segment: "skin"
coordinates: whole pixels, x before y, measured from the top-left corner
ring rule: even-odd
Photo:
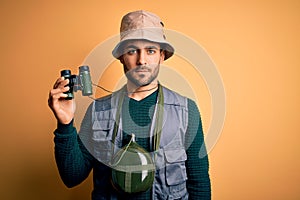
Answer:
[[[157,77],[159,72],[160,64],[162,64],[165,56],[163,51],[160,50],[160,44],[143,40],[133,40],[126,43],[123,50],[123,55],[119,58],[124,68],[124,72],[127,78],[127,89],[129,97],[139,101],[146,97],[152,93],[157,89],[158,82]],[[55,116],[58,121],[63,124],[69,124],[74,117],[75,109],[75,100],[67,100],[63,99],[68,96],[64,92],[68,91],[70,87],[64,87],[69,83],[69,79],[64,79],[64,77],[59,77],[56,81],[52,89],[50,90],[49,95],[48,104]]]
[[[63,93],[69,91],[69,87],[64,87],[69,83],[69,79],[64,79],[64,77],[59,77],[61,78],[57,79],[54,85],[52,91],[51,89],[49,93],[48,104],[55,116],[58,121],[63,124],[69,124],[72,120],[74,118],[75,108],[75,101],[73,100],[65,100],[64,98],[68,95]]]
[[[158,82],[157,77],[159,72],[160,64],[162,64],[164,60],[164,52],[160,50],[160,45],[156,43],[151,42],[142,40],[128,41],[124,48],[123,55],[121,56],[120,61],[123,65],[124,69],[127,79],[127,89],[129,93],[128,96],[136,100],[140,100],[144,98],[149,95],[157,89]],[[150,91],[144,91],[148,89]]]

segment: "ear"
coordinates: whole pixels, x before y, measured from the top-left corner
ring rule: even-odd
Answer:
[[[162,64],[164,61],[165,55],[165,51],[163,50],[161,50],[160,55],[160,63]]]
[[[123,64],[124,66],[124,62],[123,55],[118,58],[122,65]]]

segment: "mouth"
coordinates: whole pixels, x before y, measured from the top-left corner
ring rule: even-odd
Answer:
[[[134,72],[139,73],[146,73],[150,71],[146,70],[137,70]]]
[[[143,66],[141,67],[137,67],[134,71],[138,73],[144,73],[152,71],[147,67]]]

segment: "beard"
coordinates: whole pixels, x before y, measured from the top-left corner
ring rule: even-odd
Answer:
[[[158,76],[159,70],[159,65],[160,65],[159,63],[152,67],[148,66],[138,66],[135,68],[130,70],[129,71],[125,65],[123,65],[124,71],[127,78],[130,81],[138,87],[146,86],[151,84]],[[139,73],[139,71],[143,71],[145,73]]]

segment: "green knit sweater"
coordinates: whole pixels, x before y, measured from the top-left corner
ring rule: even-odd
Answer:
[[[82,182],[88,175],[94,166],[95,160],[92,155],[89,154],[77,135],[77,131],[73,126],[73,121],[67,125],[58,124],[58,128],[55,131],[55,152],[56,162],[62,179],[68,187],[72,187]],[[188,117],[188,127],[186,135],[186,142],[191,144],[187,151],[187,157],[186,166],[188,178],[187,183],[187,187],[189,195],[189,199],[196,200],[207,200],[211,199],[211,193],[210,180],[208,172],[208,160],[207,156],[203,158],[199,158],[199,151],[204,141],[200,115],[195,102],[189,99],[188,102],[188,108],[189,112]],[[129,135],[133,132],[136,136],[136,142],[146,150],[151,151],[150,142],[148,137],[153,114],[158,92],[157,91],[140,101],[137,101],[126,97],[122,106],[123,132],[123,145],[127,144],[130,138]],[[150,191],[135,195],[121,196],[120,199],[130,199],[147,200],[151,199],[151,191]],[[97,181],[97,177],[94,176],[94,181]],[[95,196],[93,199],[97,199]]]

